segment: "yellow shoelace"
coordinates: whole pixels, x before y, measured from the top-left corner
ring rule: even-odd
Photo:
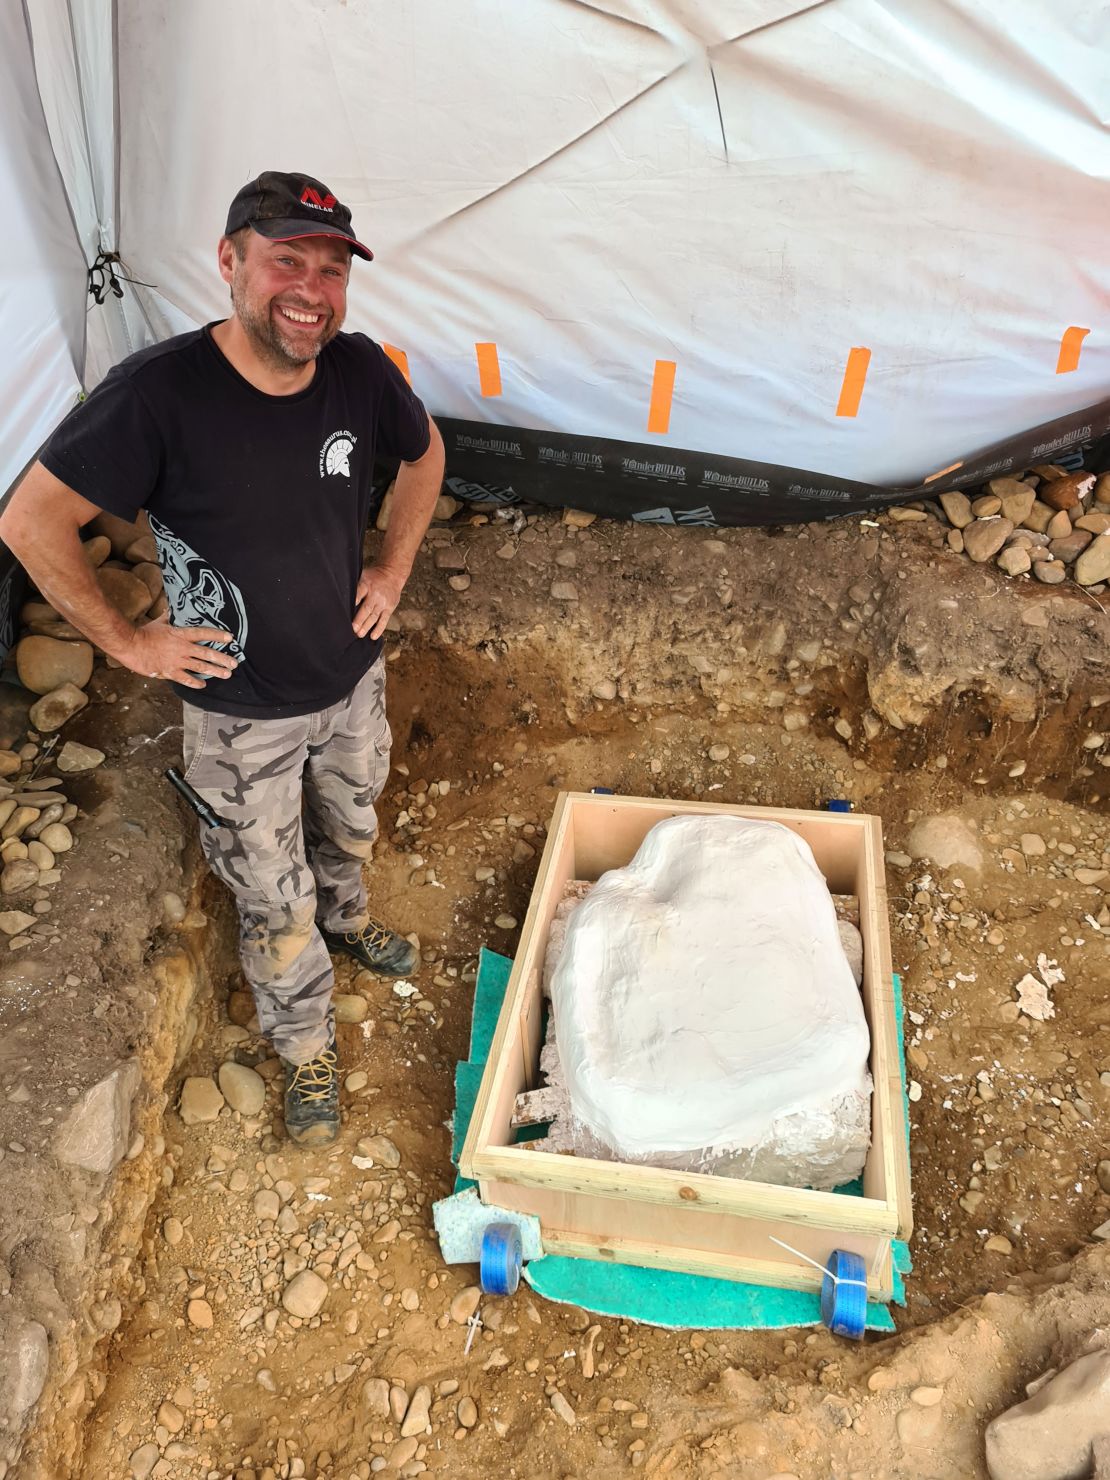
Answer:
[[[389,942],[391,933],[383,926],[372,920],[361,930],[349,933],[347,938],[352,941],[358,941],[370,948],[385,946]]]
[[[317,1058],[298,1067],[293,1079],[291,1088],[303,1101],[318,1101],[328,1098],[337,1069],[337,1055],[329,1050],[324,1050]]]

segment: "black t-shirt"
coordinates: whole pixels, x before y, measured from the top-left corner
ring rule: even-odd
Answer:
[[[351,691],[380,653],[381,641],[357,637],[352,628],[364,533],[370,517],[375,454],[415,462],[428,448],[430,436],[425,409],[380,347],[363,334],[339,334],[321,351],[312,384],[292,396],[266,395],[240,376],[215,345],[208,326],[134,354],[118,365],[55,431],[40,459],[47,469],[90,502],[126,520],[148,510],[174,625],[222,627],[232,635],[227,650],[244,656],[236,673],[195,690],[174,685],[181,697],[201,707],[253,718],[290,717],[329,707]]]

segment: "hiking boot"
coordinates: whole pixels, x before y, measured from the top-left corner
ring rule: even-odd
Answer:
[[[364,928],[346,933],[333,933],[321,928],[321,934],[330,952],[345,952],[374,974],[387,977],[406,977],[417,967],[417,951],[405,938],[370,918]]]
[[[338,1058],[335,1038],[311,1061],[298,1065],[282,1059],[285,1077],[284,1115],[286,1130],[290,1140],[300,1146],[311,1148],[328,1145],[337,1138],[340,1126],[338,1102]]]

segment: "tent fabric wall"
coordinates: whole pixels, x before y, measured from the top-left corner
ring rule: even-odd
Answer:
[[[118,252],[117,201],[117,141],[114,0],[23,0],[36,59],[36,76],[45,120],[87,266],[91,267],[102,253]],[[120,298],[109,292],[100,305],[89,299],[86,353],[80,369],[86,386],[95,385],[117,361],[158,337],[145,321],[137,288]]]
[[[1103,328],[1110,276],[1104,242],[1110,150],[1105,125],[1110,15],[1098,0],[808,0],[529,0],[474,0],[287,0],[277,12],[266,0],[118,0],[122,242],[159,336],[223,316],[227,298],[213,260],[228,201],[242,182],[268,167],[317,173],[346,201],[378,260],[354,266],[349,324],[405,351],[416,391],[443,417],[744,458],[872,484],[912,484],[972,451],[1101,399],[1110,387],[1110,342]],[[677,367],[665,432],[646,430],[657,361]],[[856,415],[837,415],[852,349],[869,354]],[[496,344],[502,394],[483,396],[475,344]],[[1079,331],[1076,368],[1057,374],[1065,330]]]
[[[30,462],[48,431],[73,405],[79,392],[85,333],[85,267],[51,147],[35,83],[35,71],[25,17],[19,5],[0,6],[0,194],[5,202],[4,292],[0,293],[0,403],[3,407],[3,433],[0,439],[0,493],[9,487]]]

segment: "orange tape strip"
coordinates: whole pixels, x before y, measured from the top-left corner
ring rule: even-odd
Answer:
[[[1056,369],[1056,374],[1070,373],[1078,368],[1083,341],[1090,332],[1088,328],[1072,326],[1064,331],[1061,341]]]
[[[676,370],[675,362],[656,360],[647,425],[647,431],[652,434],[663,435],[668,434]]]
[[[858,412],[871,357],[871,349],[864,347],[853,347],[850,352],[844,374],[840,396],[836,412],[837,417],[855,417]]]
[[[403,350],[384,342],[382,348],[384,352],[400,371],[411,388],[411,378],[407,356]]]
[[[481,395],[485,397],[501,396],[502,392],[501,375],[496,343],[476,343],[475,348],[479,374]]]
[[[946,475],[955,471],[963,465],[962,460],[955,463],[935,472],[924,479],[924,483],[928,484]]]

